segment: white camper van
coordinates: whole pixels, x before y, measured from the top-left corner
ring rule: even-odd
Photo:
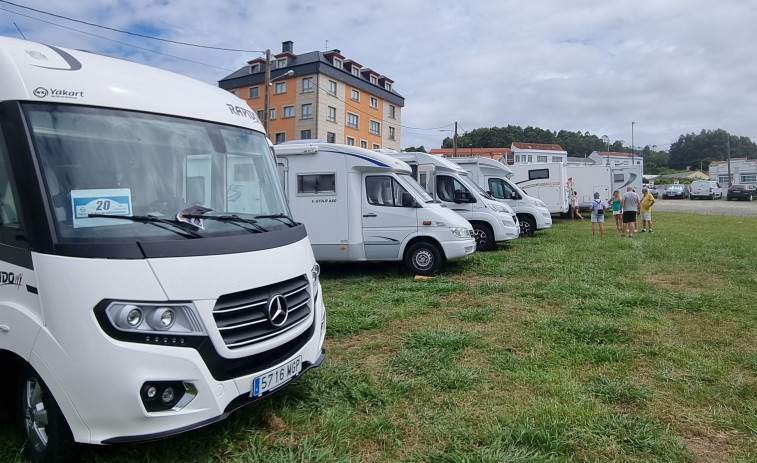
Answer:
[[[564,214],[568,212],[570,194],[567,171],[565,164],[557,162],[553,163],[535,163],[507,165],[515,175],[510,179],[527,194],[538,198],[544,202],[550,213]]]
[[[552,226],[552,217],[545,204],[539,199],[528,195],[508,178],[514,174],[507,166],[493,159],[475,156],[467,157],[448,158],[466,170],[474,181],[488,192],[495,199],[509,205],[517,215],[522,235],[527,236],[533,235],[534,231],[548,228]]]
[[[420,152],[400,152],[391,155],[408,163],[413,170],[413,174],[422,187],[440,201],[469,221],[473,228],[476,241],[476,250],[485,251],[492,249],[496,243],[518,238],[520,232],[518,220],[515,214],[507,204],[497,202],[470,178],[464,169],[443,157]]]
[[[591,204],[594,198],[594,193],[599,193],[601,199],[608,200],[612,197],[612,188],[611,167],[606,165],[566,165],[567,173],[572,190],[577,193],[579,209],[590,210]]]
[[[15,408],[21,412],[29,457],[34,462],[55,460],[71,441],[94,444],[123,443],[161,438],[219,421],[241,406],[265,397],[322,362],[325,319],[318,269],[304,226],[293,221],[280,185],[271,147],[253,111],[229,92],[175,74],[106,56],[0,37],[0,199],[3,208],[0,235],[0,356],[3,390],[17,388]]]
[[[411,177],[411,169],[407,164],[388,155],[353,146],[299,140],[276,145],[275,149],[285,189],[294,218],[306,225],[317,261],[403,261],[412,274],[429,275],[437,271],[445,260],[466,256],[474,252],[476,247],[471,226],[463,217],[438,203]]]
[[[691,183],[690,192],[690,199],[700,198],[711,199],[721,199],[723,195],[723,189],[717,181],[713,180],[696,180]]]

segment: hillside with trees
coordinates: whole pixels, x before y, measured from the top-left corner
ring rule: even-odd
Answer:
[[[662,174],[689,169],[708,170],[711,161],[728,159],[729,148],[731,157],[757,158],[757,146],[749,137],[732,135],[722,129],[715,130],[703,130],[698,134],[693,133],[682,135],[670,147],[669,151],[657,150],[655,146],[636,147],[635,153],[644,158],[646,174]],[[588,132],[576,132],[561,130],[557,132],[530,126],[524,128],[517,126],[509,125],[505,127],[478,128],[458,136],[458,148],[510,147],[513,142],[557,144],[567,151],[569,156],[578,157],[588,156],[594,151],[631,152],[631,147],[622,140],[617,140],[612,143],[605,143],[602,138]],[[442,148],[452,148],[454,143],[451,137],[443,139]],[[412,147],[407,149],[426,151],[423,147]]]

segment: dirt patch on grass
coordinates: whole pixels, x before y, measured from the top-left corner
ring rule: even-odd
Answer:
[[[700,273],[691,273],[685,272],[683,273],[650,273],[646,274],[646,280],[654,287],[699,292],[722,285],[724,279],[718,275],[714,274],[704,275]]]
[[[723,432],[719,432],[704,436],[684,436],[683,438],[696,462],[700,462],[715,463],[731,461],[733,451],[737,447],[732,441],[738,433],[736,430],[729,433]]]

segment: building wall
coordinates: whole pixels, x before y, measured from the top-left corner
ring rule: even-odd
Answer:
[[[731,159],[731,183],[750,183],[757,184],[757,160],[737,159]],[[728,184],[728,162],[718,162],[710,165],[709,178],[720,182],[724,184]]]

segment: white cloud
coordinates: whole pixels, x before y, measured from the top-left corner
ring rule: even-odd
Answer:
[[[447,0],[324,1],[318,3],[288,0],[221,0],[217,1],[91,0],[57,3],[29,0],[22,5],[76,19],[178,41],[238,49],[279,52],[283,40],[294,40],[296,53],[337,48],[342,54],[395,80],[394,88],[407,99],[402,114],[404,127],[401,145],[435,147],[452,132],[416,129],[448,127],[457,120],[466,131],[481,127],[516,125],[590,132],[630,143],[633,120],[635,145],[667,145],[686,133],[722,128],[738,136],[757,136],[755,105],[757,98],[757,61],[752,50],[757,38],[757,5],[750,0],[622,0],[609,2],[596,0],[467,1],[458,3]],[[179,72],[213,83],[261,54],[218,51],[147,40],[56,18],[0,2],[0,34],[18,36],[14,21],[30,40],[109,53]],[[66,29],[49,23],[160,51],[162,55]]]

